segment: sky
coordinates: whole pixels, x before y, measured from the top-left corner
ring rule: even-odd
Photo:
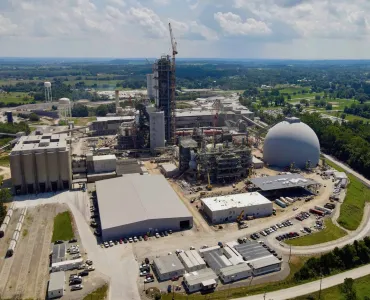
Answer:
[[[168,27],[170,21],[178,46],[178,57],[189,58],[269,58],[292,59],[370,59],[370,0],[364,0],[127,0],[0,0],[0,57],[87,57],[120,58],[155,57],[172,53]]]

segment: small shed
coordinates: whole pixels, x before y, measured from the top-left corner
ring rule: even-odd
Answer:
[[[160,169],[162,173],[165,177],[173,177],[178,171],[178,169],[176,165],[172,163],[167,163],[160,165]]]
[[[55,272],[50,274],[50,277],[48,289],[48,295],[47,293],[48,299],[60,298],[64,295],[65,277],[65,272],[61,271],[59,272]]]
[[[254,156],[252,156],[252,160],[253,168],[255,169],[259,169],[264,167],[264,162]]]
[[[208,268],[204,269],[184,274],[184,285],[189,292],[207,291],[216,288],[216,287],[218,283],[218,277],[214,271],[211,269]]]
[[[164,281],[169,280],[174,277],[182,276],[185,272],[185,269],[183,265],[177,256],[173,254],[165,256],[154,259],[153,263],[153,267],[158,277],[159,281]]]

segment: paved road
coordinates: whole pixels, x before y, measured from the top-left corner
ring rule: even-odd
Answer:
[[[264,299],[269,300],[282,300],[289,299],[309,294],[318,291],[320,288],[320,280],[316,281],[286,289],[273,292],[266,293],[266,295],[262,294],[251,296],[242,297],[236,299],[243,300],[260,300]],[[365,266],[348,271],[329,277],[322,279],[322,289],[329,288],[339,284],[343,283],[345,278],[351,278],[356,279],[370,274],[370,265]]]
[[[362,175],[350,168],[350,167],[339,161],[333,157],[322,153],[323,156],[327,159],[333,162],[342,168],[347,172],[351,174],[357,178],[370,188],[370,180],[367,179]]]

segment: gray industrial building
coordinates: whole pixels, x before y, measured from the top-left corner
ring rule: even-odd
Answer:
[[[65,274],[64,270],[59,272],[54,272],[50,274],[50,278],[48,288],[47,298],[50,299],[59,298],[63,296],[64,294],[65,278]]]
[[[299,174],[283,174],[285,175],[280,175],[264,177],[261,177],[250,179],[250,182],[255,186],[263,191],[268,191],[285,189],[296,188],[305,188],[310,186],[321,185],[313,179],[306,178]]]
[[[170,230],[177,231],[191,228],[193,224],[193,218],[191,214],[179,198],[170,185],[162,175],[145,175],[134,174],[100,181],[96,183],[96,188],[101,224],[103,240],[119,239],[123,237],[131,237],[137,235],[152,234],[166,230]]]
[[[153,153],[156,148],[161,148],[165,147],[165,116],[163,111],[157,111],[153,112],[149,112],[150,129],[150,146],[152,153]]]
[[[57,263],[63,261],[65,261],[66,257],[66,244],[64,243],[60,244],[52,244],[52,255],[51,260],[52,264]]]
[[[242,244],[236,245],[234,247],[243,257],[243,258],[248,264],[252,268],[253,276],[257,276],[273,272],[280,271],[282,262],[278,258],[274,256],[268,251],[260,244],[256,242],[252,241],[248,241]]]
[[[67,134],[42,134],[44,135],[26,136],[21,137],[13,149],[10,155],[10,164],[13,188],[15,194],[19,194],[55,191],[70,188],[72,181],[70,147],[67,141]]]
[[[164,281],[169,280],[174,277],[182,276],[185,272],[185,269],[178,257],[174,254],[164,256],[157,258],[156,257],[153,261],[153,269],[155,272],[157,276],[159,281]]]
[[[317,136],[313,130],[309,126],[302,122],[297,118],[286,118],[286,121],[280,122],[269,130],[265,138],[263,152],[264,158],[264,162],[272,166],[283,167],[288,167],[292,164],[299,168],[305,168],[307,163],[309,162],[311,167],[314,167],[318,164],[320,155],[320,144]]]
[[[203,269],[184,274],[184,286],[186,287],[187,291],[191,293],[194,292],[203,291],[208,291],[212,290],[216,288],[218,283],[218,277],[215,272],[211,269],[207,268],[208,269]]]
[[[117,134],[118,130],[122,123],[129,123],[135,120],[135,116],[133,115],[128,115],[126,116],[116,116],[98,117],[97,120],[92,122],[90,126],[90,130],[94,133],[92,134],[96,136],[107,135],[113,135]]]

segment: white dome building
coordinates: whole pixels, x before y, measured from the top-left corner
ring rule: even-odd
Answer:
[[[310,161],[311,166],[315,166],[318,164],[320,155],[320,146],[318,138],[314,131],[309,126],[302,122],[297,118],[287,118],[286,121],[281,122],[274,126],[268,131],[264,144],[263,153],[265,162],[272,166],[282,167],[286,167],[293,163],[299,168],[305,168],[307,161]]]

